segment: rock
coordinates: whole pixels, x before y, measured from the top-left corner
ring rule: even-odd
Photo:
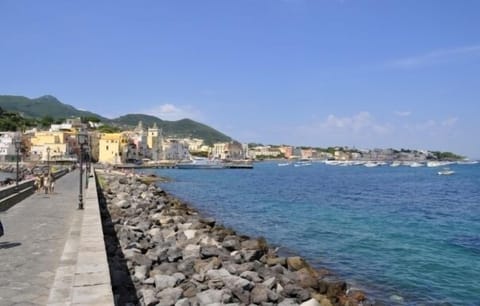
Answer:
[[[234,276],[233,275],[226,277],[222,278],[222,281],[226,284],[224,285],[233,291],[235,289],[250,290],[254,287],[253,283],[245,279],[238,276]]]
[[[296,298],[298,302],[302,302],[310,298],[310,292],[306,290],[298,285],[294,284],[287,284],[284,288],[282,295],[287,296],[285,297]]]
[[[366,296],[364,292],[359,290],[350,290],[350,292],[348,294],[349,298],[350,297],[357,302],[362,302],[366,300]]]
[[[143,289],[140,289],[141,296],[143,297],[143,302],[145,306],[152,306],[157,304],[159,300],[156,298],[154,290],[142,288]]]
[[[241,245],[240,244],[239,238],[235,237],[231,237],[231,238],[226,239],[222,242],[222,246],[229,251],[232,251],[240,249]]]
[[[147,266],[143,265],[141,266],[136,266],[135,268],[135,272],[134,276],[140,281],[146,280],[145,279],[147,275]]]
[[[196,296],[198,292],[197,288],[195,284],[191,282],[187,282],[182,284],[181,287],[183,290],[183,296],[187,298],[191,298]]]
[[[198,245],[190,244],[186,246],[185,245],[182,255],[184,260],[190,258],[199,258],[200,256],[200,248],[202,248]]]
[[[304,268],[308,268],[310,267],[303,258],[302,258],[298,256],[293,256],[295,257],[288,257],[287,259],[287,263],[288,269],[290,269],[292,271],[297,271]]]
[[[242,249],[251,250],[266,250],[266,244],[264,239],[251,239],[241,242],[241,247]]]
[[[177,281],[177,280],[175,277],[167,275],[157,275],[153,278],[155,279],[155,287],[160,291],[167,288],[172,288],[176,285]]]
[[[240,277],[241,277],[253,282],[255,282],[257,283],[262,281],[263,280],[259,277],[257,272],[251,271],[246,271],[242,273],[241,272]]]
[[[326,294],[328,298],[331,298],[339,296],[345,294],[346,288],[346,283],[342,281],[338,281],[329,284]]]
[[[212,227],[214,226],[216,222],[214,218],[213,218],[207,217],[209,218],[204,218],[200,219],[200,222],[209,226]]]
[[[276,282],[276,278],[274,277],[272,277],[268,279],[263,282],[262,284],[268,288],[268,289],[272,289],[275,286]]]
[[[157,293],[156,297],[159,299],[159,305],[173,305],[178,301],[182,294],[182,290],[179,288],[167,288]]]
[[[175,306],[189,306],[191,305],[189,300],[188,298],[184,298],[179,300],[175,303]]]
[[[193,239],[196,235],[198,231],[197,230],[187,229],[189,230],[184,230],[183,232],[187,239],[190,240],[188,239]]]
[[[251,297],[251,303],[258,304],[265,303],[263,302],[268,302],[268,289],[266,286],[259,284],[252,289],[250,299]]]
[[[259,259],[263,256],[264,252],[262,250],[258,249],[256,250],[241,250],[243,259],[248,262],[254,261]]]
[[[125,192],[120,192],[116,194],[116,198],[118,198],[120,200],[126,200],[130,198],[130,194],[129,194]]]
[[[285,299],[277,305],[280,306],[295,306],[299,305],[295,300],[295,299],[294,299],[289,298]]]
[[[313,288],[317,289],[318,287],[318,281],[317,277],[313,271],[311,269],[307,268],[303,268],[295,272],[295,275],[296,279],[300,286],[304,288]]]
[[[227,303],[231,301],[232,296],[227,291],[223,290],[210,289],[205,291],[204,291],[197,294],[197,298],[200,305],[207,305],[215,303]]]
[[[266,260],[266,264],[269,266],[281,265],[282,266],[287,267],[287,262],[285,257],[268,257]]]
[[[215,269],[210,270],[206,272],[206,275],[208,279],[223,279],[232,276],[227,270],[222,268],[217,270]]]
[[[321,306],[319,302],[316,300],[312,298],[312,299],[306,301],[299,305],[302,306]]]
[[[200,252],[201,258],[204,259],[214,257],[218,257],[221,253],[220,249],[214,246],[203,246],[205,247],[201,247]]]

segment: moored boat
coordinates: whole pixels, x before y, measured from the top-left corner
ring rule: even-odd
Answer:
[[[193,159],[186,161],[180,162],[176,164],[176,168],[181,169],[222,169],[226,168],[226,164],[225,164],[218,160],[202,158],[193,158]]]
[[[455,173],[456,172],[448,168],[444,168],[443,170],[437,172],[438,175],[444,175],[446,176],[451,175]]]

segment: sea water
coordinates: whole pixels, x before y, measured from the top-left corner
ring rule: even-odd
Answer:
[[[166,169],[150,170],[158,175],[170,177],[174,181],[161,184],[162,188],[191,204],[205,214],[215,217],[218,221],[242,234],[265,237],[269,243],[295,252],[304,257],[315,267],[329,269],[354,287],[365,290],[369,296],[388,305],[436,305],[442,303],[456,305],[480,305],[480,165],[456,165],[449,167],[457,173],[450,176],[437,176],[438,168],[382,167],[369,168],[361,166],[340,167],[316,163],[308,167],[279,166],[274,162],[256,163],[253,170],[194,170]]]

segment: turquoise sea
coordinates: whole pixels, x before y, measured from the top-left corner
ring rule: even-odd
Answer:
[[[272,244],[297,253],[317,267],[330,269],[354,287],[365,290],[369,296],[388,305],[480,305],[480,165],[454,165],[449,167],[457,173],[451,176],[438,176],[439,168],[381,167],[369,168],[362,166],[339,167],[316,163],[306,167],[280,166],[272,162],[256,163],[254,170],[198,170],[158,169],[151,172],[172,178],[173,182],[160,184],[163,188],[240,233],[255,236],[263,236]]]

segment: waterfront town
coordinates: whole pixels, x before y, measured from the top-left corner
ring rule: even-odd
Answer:
[[[48,130],[40,130],[36,128],[22,132],[0,132],[0,162],[15,162],[18,154],[21,161],[30,162],[56,162],[76,160],[79,152],[92,161],[112,165],[120,165],[131,164],[149,166],[174,164],[178,162],[188,160],[193,156],[200,156],[218,160],[253,160],[276,159],[306,159],[348,161],[418,161],[454,159],[461,158],[453,153],[431,152],[426,150],[394,149],[374,149],[362,150],[345,147],[315,148],[280,145],[243,144],[236,141],[223,142],[208,145],[201,139],[192,138],[178,139],[165,137],[160,129],[155,125],[146,128],[141,122],[132,130],[114,133],[100,133],[95,128],[95,123],[82,123],[80,118],[67,119],[61,124],[52,124]]]

